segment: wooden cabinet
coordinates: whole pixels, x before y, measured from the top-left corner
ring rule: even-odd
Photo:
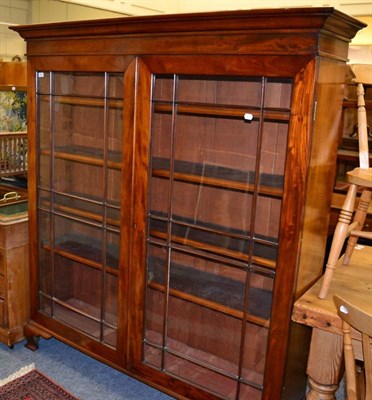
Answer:
[[[17,201],[7,200],[6,203],[2,200],[0,200],[0,342],[10,346],[24,339],[24,334],[23,329],[29,317],[29,291],[28,238],[27,203],[27,192],[22,190],[17,189],[19,198]],[[0,186],[0,199],[4,198],[4,194],[14,192],[14,188]]]
[[[0,62],[0,90],[5,89],[12,88],[15,90],[25,89],[27,85],[27,62]]]
[[[330,8],[267,10],[118,19],[13,27],[26,39],[29,68],[30,204],[31,254],[31,320],[25,329],[31,344],[33,335],[54,336],[111,365],[179,398],[202,399],[257,399],[302,398],[305,390],[305,361],[307,346],[290,322],[292,303],[321,275],[335,170],[344,77],[349,41],[364,24]]]

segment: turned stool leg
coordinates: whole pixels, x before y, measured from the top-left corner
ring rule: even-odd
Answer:
[[[337,262],[340,256],[345,240],[349,233],[349,227],[354,209],[357,187],[356,185],[350,185],[350,186],[340,213],[338,221],[334,234],[330,251],[322,284],[319,295],[319,298],[323,299],[327,296],[329,288]]]

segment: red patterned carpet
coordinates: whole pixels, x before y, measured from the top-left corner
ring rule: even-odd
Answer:
[[[35,369],[22,376],[11,381],[0,387],[0,399],[3,400],[79,400],[61,387],[52,381],[46,376],[37,370]]]

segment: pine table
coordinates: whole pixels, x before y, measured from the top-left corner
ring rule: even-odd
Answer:
[[[309,379],[310,389],[307,395],[307,400],[335,399],[335,394],[343,371],[342,364],[342,339],[341,320],[338,316],[333,300],[333,294],[338,294],[370,312],[372,308],[372,247],[357,245],[355,249],[349,266],[342,266],[342,257],[338,262],[326,300],[319,299],[318,295],[323,278],[319,279],[304,295],[295,302],[292,317],[293,321],[313,328],[307,368]],[[361,336],[357,331],[352,331],[355,342],[356,357],[361,358]]]

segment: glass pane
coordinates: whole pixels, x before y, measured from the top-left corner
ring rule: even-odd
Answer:
[[[72,161],[60,158],[54,158],[54,186],[55,190],[67,194],[83,197],[87,197],[91,199],[102,200],[103,196],[103,170],[101,166],[87,164],[76,161]],[[86,183],[89,176],[89,185]]]
[[[38,195],[39,193],[39,198],[38,203],[40,208],[45,210],[49,210],[50,212],[51,200],[51,192],[46,190],[41,190],[40,188]]]
[[[43,295],[44,294],[40,292],[39,295],[39,309],[42,313],[48,315],[46,316],[52,317],[53,313],[53,302],[50,298]]]
[[[50,94],[51,92],[51,73],[46,71],[39,71],[41,72],[37,72],[37,93],[42,94]]]
[[[244,352],[242,377],[245,381],[252,384],[261,385],[263,384],[264,375],[266,359],[266,351],[268,335],[268,329],[265,327],[257,325],[251,323],[247,323],[245,329],[245,337]]]
[[[161,369],[162,361],[162,357],[163,351],[160,349],[150,345],[146,344],[145,343],[144,350],[144,359],[146,363],[160,370]]]
[[[105,85],[104,84],[104,73],[99,73],[95,74],[91,73],[65,72],[61,73],[54,73],[54,93],[57,95],[73,95],[82,96],[103,97]]]
[[[55,247],[60,250],[83,258],[98,263],[102,263],[102,232],[99,228],[80,222],[58,216],[55,216],[54,221],[55,243]]]
[[[222,169],[217,171],[228,176],[229,173],[233,173],[238,174],[242,171],[249,172],[255,169],[256,154],[257,150],[258,130],[259,126],[258,121],[253,121],[249,124],[244,122],[243,115],[239,119],[206,116],[206,117],[183,115],[177,114],[176,127],[177,131],[175,139],[175,159],[201,164],[198,168],[212,166],[209,168],[227,168],[227,170]],[[238,179],[244,182],[248,181],[248,177],[243,175],[243,178]],[[229,132],[229,141],[226,140],[226,132]]]
[[[120,238],[118,233],[111,232],[107,232],[106,243],[106,266],[112,269],[118,270],[119,266],[118,259],[119,261],[119,256]]]
[[[164,301],[164,293],[162,289],[166,281],[165,269],[166,261],[166,250],[163,246],[150,245],[148,251],[148,261],[147,284],[146,294],[145,339],[151,343],[159,345],[163,345]]]
[[[109,76],[109,82],[108,97],[111,98],[123,99],[124,76],[124,74],[120,74],[110,73]]]
[[[59,299],[75,308],[88,314],[96,318],[100,318],[100,313],[102,293],[102,275],[99,270],[89,267],[75,261],[70,260],[64,257],[57,256],[55,259],[55,279],[60,283],[55,289],[55,296]]]
[[[154,215],[161,217],[168,215],[169,199],[168,200],[169,192],[169,181],[166,179],[154,177],[151,181],[151,191],[152,195],[151,200],[151,209]]]
[[[155,85],[153,95],[153,100],[162,101],[172,101],[173,97],[174,87],[174,77],[175,76],[171,75],[170,76],[166,76],[156,77]]]
[[[109,169],[108,168],[106,177],[107,189],[107,199],[110,204],[119,207],[120,203],[121,195],[121,170],[119,169]]]
[[[92,319],[101,319],[102,295],[102,275],[100,271],[64,257],[56,256],[54,260],[55,281],[59,283],[55,287],[55,296],[58,301],[59,306],[55,311],[55,318],[64,320],[70,325],[78,327],[81,330],[88,332],[96,337],[100,337],[99,324]],[[96,332],[90,332],[87,327],[95,327]],[[84,314],[85,318],[79,318]]]
[[[119,163],[120,165],[121,159],[122,137],[123,126],[122,124],[123,116],[123,102],[114,101],[109,101],[108,122],[108,159],[113,163]]]
[[[104,309],[103,324],[103,342],[113,347],[116,347],[117,335],[118,311],[118,276],[107,273],[106,272],[104,300],[105,299]]]
[[[222,77],[218,79],[210,78],[199,78],[183,76],[179,78],[177,89],[177,100],[184,102],[192,102],[205,103],[220,104],[251,107],[259,107],[261,99],[261,81],[257,79],[228,78]],[[198,90],[194,91],[197,86]]]
[[[38,179],[38,183],[41,188],[46,189],[50,189],[51,187],[51,157],[48,155],[44,155],[42,152],[39,157],[39,165],[40,167],[38,171],[39,174]]]
[[[256,271],[252,269],[249,275],[250,282],[249,283],[247,313],[258,317],[264,320],[262,325],[268,325],[270,318],[272,301],[273,293],[273,286],[274,282],[273,275],[265,274],[264,272]]]
[[[104,114],[103,101],[97,101],[91,105],[70,103],[63,97],[55,97],[54,110],[54,141],[55,151],[69,153],[78,154],[87,157],[91,157],[101,159],[103,158],[104,139],[103,134]],[[89,99],[79,100],[84,103],[89,101]]]
[[[226,264],[219,263],[198,257],[194,257],[174,251],[171,254],[171,262],[169,276],[169,286],[171,290],[180,291],[194,297],[196,301],[203,299],[234,309],[242,311],[244,307],[245,286],[247,275],[245,271],[234,268]],[[160,281],[163,285],[166,283]]]
[[[256,201],[255,228],[256,236],[262,239],[275,243],[278,241],[280,218],[281,212],[281,206],[282,202],[281,199],[258,195]]]
[[[153,81],[150,180],[148,195],[148,231],[146,321],[144,344],[144,361],[192,383],[225,399],[249,398],[260,399],[262,394],[278,245],[283,192],[292,81],[260,77],[213,77],[165,75],[155,77]]]
[[[264,122],[264,131],[263,131],[260,155],[260,184],[264,186],[273,186],[279,188],[283,188],[283,178],[285,166],[286,152],[288,129],[288,124],[286,123]]]
[[[50,251],[41,248],[39,251],[39,288],[42,293],[49,296],[53,296],[53,283],[52,264],[51,260]]]
[[[107,206],[106,209],[106,224],[107,228],[117,232],[119,232],[120,226],[120,209]]]
[[[74,328],[99,341],[100,335],[100,323],[97,321],[88,317],[82,313],[77,311],[73,308],[68,307],[55,301],[54,306],[54,318],[55,318],[69,327]]]
[[[103,328],[103,342],[108,345],[112,347],[116,347],[117,339],[117,332],[116,328],[113,328],[109,326],[104,325]]]
[[[105,288],[105,313],[104,317],[105,323],[111,325],[111,327],[117,327],[117,321],[118,299],[118,277],[112,274],[106,273]]]
[[[102,218],[103,208],[102,204],[95,202],[85,200],[87,199],[55,194],[54,197],[54,208],[57,212],[66,216],[75,217],[82,217],[89,222],[98,224],[102,222]]]
[[[39,144],[41,150],[50,151],[51,147],[50,126],[51,123],[50,118],[50,96],[39,96],[39,101],[37,111],[38,109],[38,119],[39,139],[40,143]]]
[[[230,399],[232,400],[236,398],[236,393],[237,383],[233,378],[227,377],[205,367],[196,365],[192,362],[172,354],[166,354],[166,371],[169,371],[170,373],[194,384],[199,385],[210,392],[222,397],[224,399]]]
[[[39,159],[38,173],[39,241],[40,310],[94,339],[111,347],[115,347],[117,338],[119,243],[120,225],[121,169],[123,102],[123,74],[80,72],[37,72],[38,133]]]
[[[171,147],[172,143],[168,134],[166,135],[162,132],[170,132],[172,128],[172,116],[168,109],[168,112],[161,112],[163,113],[154,112],[152,122],[153,127],[151,140],[152,146],[152,152],[153,156],[152,160],[153,168],[153,172],[159,169],[162,170],[169,170],[169,163],[171,151]],[[155,110],[156,112],[156,102],[155,104]]]
[[[166,344],[168,348],[192,358],[193,360],[201,362],[212,367],[219,368],[223,367],[224,371],[235,375],[238,373],[239,349],[241,325],[241,321],[237,318],[227,315],[192,302],[186,301],[175,296],[170,296],[169,301],[168,322]],[[222,325],[225,329],[219,329]]]
[[[146,292],[146,318],[145,322],[146,326],[145,335],[146,342],[160,346],[164,345],[163,344],[163,319],[164,297],[160,291],[152,288],[155,285],[149,285]],[[149,356],[152,357],[152,352]],[[146,357],[144,361],[147,361]]]
[[[46,212],[43,210],[39,210],[38,217],[39,236],[39,240],[40,246],[50,246],[51,244],[51,217],[50,213]]]
[[[246,234],[250,231],[252,198],[251,194],[238,191],[229,191],[214,187],[178,182],[174,182],[173,187],[173,199],[172,203],[173,219],[179,221],[184,221],[199,226],[226,232],[233,232]]]
[[[265,92],[265,108],[277,108],[290,109],[291,95],[292,87],[292,83],[290,80],[286,81],[287,80],[282,80],[268,79],[266,83]]]
[[[262,398],[262,392],[261,390],[251,386],[243,384],[240,385],[239,399],[242,400],[248,400],[246,399],[255,400],[261,400]]]

